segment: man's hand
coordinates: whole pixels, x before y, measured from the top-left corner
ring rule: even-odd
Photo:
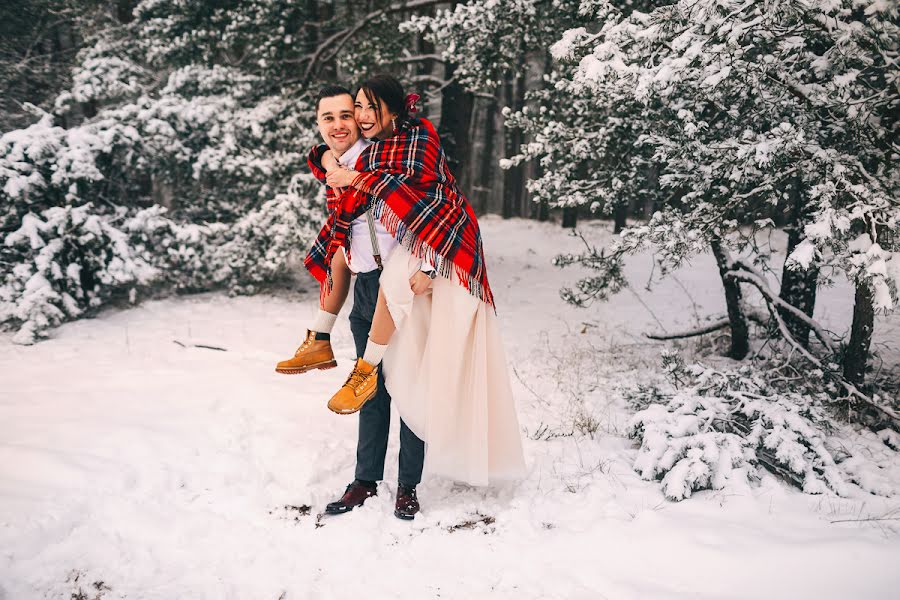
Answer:
[[[357,171],[346,169],[338,169],[327,173],[326,179],[326,183],[333,188],[344,188],[350,186],[359,173]]]
[[[324,168],[327,174],[335,170],[340,169],[340,165],[337,160],[337,159],[331,150],[324,151],[324,153],[321,160],[323,168]]]
[[[412,290],[415,295],[419,295],[423,294],[431,287],[433,280],[426,274],[421,271],[417,271],[409,280],[411,290]]]

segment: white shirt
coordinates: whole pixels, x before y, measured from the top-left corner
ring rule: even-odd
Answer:
[[[378,269],[374,256],[366,213],[364,213],[352,222],[351,228],[350,259],[347,264],[353,273],[364,273]],[[374,227],[377,241],[381,255],[382,263],[386,262],[392,251],[398,244],[391,234],[386,230],[379,220],[374,219]],[[358,158],[363,151],[373,143],[361,136],[357,142],[339,157],[340,164],[349,169],[354,169]]]
[[[347,264],[353,273],[365,273],[378,269],[374,256],[366,213],[364,213],[351,223],[350,259]],[[388,232],[379,220],[373,218],[375,233],[383,265],[389,257],[398,244],[394,237]],[[350,169],[354,169],[358,158],[363,151],[375,142],[361,137],[356,143],[339,157],[339,162],[344,166]],[[428,264],[423,264],[423,270],[428,271],[434,269]]]

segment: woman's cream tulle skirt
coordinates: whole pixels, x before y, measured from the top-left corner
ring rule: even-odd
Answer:
[[[443,277],[436,278],[430,292],[416,297],[409,287],[409,277],[418,270],[420,262],[401,246],[391,253],[380,279],[390,312],[397,327],[382,363],[387,388],[405,424],[426,443],[425,472],[476,485],[524,477],[525,469],[520,433],[497,319],[492,308],[471,295],[465,288]]]

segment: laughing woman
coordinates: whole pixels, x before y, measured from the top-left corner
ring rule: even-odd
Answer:
[[[359,359],[345,386],[328,402],[331,409],[344,414],[356,411],[374,395],[378,369],[383,369],[386,386],[407,426],[426,443],[426,471],[475,485],[517,478],[525,473],[519,428],[492,294],[487,277],[479,227],[472,208],[457,186],[432,123],[409,114],[415,110],[396,78],[380,74],[363,83],[355,99],[356,119],[365,137],[379,140],[363,152],[356,164],[359,171],[338,167],[330,152],[320,152],[310,163],[327,171],[327,183],[333,188],[344,188],[338,209],[331,214],[305,261],[311,273],[321,281],[327,281],[331,258],[337,249],[347,246],[348,225],[368,207],[399,243],[384,265],[378,302],[365,355]]]

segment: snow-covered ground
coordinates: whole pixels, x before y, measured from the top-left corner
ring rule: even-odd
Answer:
[[[658,363],[660,347],[641,337],[648,330],[689,328],[700,317],[725,312],[721,291],[711,259],[703,256],[649,293],[643,290],[652,262],[646,255],[629,263],[634,289],[584,311],[561,303],[557,290],[580,272],[553,268],[549,260],[558,252],[578,249],[582,243],[555,225],[487,218],[482,221],[489,264],[505,338],[530,470],[527,480],[510,487],[479,489],[427,477],[419,489],[423,511],[411,524],[392,517],[397,448],[396,422],[380,494],[349,515],[316,518],[352,478],[357,420],[329,413],[324,404],[351,367],[353,349],[345,311],[333,336],[340,368],[298,376],[275,375],[274,363],[292,352],[317,305],[311,286],[299,292],[248,298],[205,295],[151,302],[60,327],[49,340],[30,347],[13,346],[7,333],[0,340],[0,600],[75,598],[294,600],[356,597],[413,599],[530,598],[564,599],[727,598],[895,598],[900,584],[900,498],[807,496],[766,475],[758,486],[699,493],[681,504],[665,501],[656,483],[643,481],[631,469],[636,450],[623,433],[628,416],[616,387],[645,378]],[[849,324],[852,295],[840,284],[821,293],[817,316],[838,332]],[[879,320],[876,346],[889,363],[896,361],[900,327],[894,317]],[[601,239],[606,223],[586,225],[589,238]],[[895,457],[891,477],[900,483],[900,468]]]

